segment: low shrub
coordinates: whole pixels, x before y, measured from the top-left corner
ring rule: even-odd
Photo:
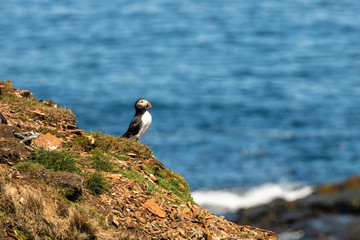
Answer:
[[[91,173],[85,183],[85,187],[92,193],[96,195],[104,192],[109,188],[108,183],[106,179],[102,174],[98,173]]]
[[[113,164],[110,157],[104,155],[102,151],[98,149],[91,151],[92,156],[88,159],[92,161],[92,166],[97,169],[109,172],[110,171],[113,169]]]
[[[44,167],[53,171],[58,171],[75,172],[79,170],[76,166],[76,160],[74,154],[70,152],[65,150],[61,151],[50,151],[43,148],[39,148],[36,152],[33,158],[33,161],[37,162],[43,165]]]

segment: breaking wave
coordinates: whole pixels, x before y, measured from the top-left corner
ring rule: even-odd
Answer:
[[[232,190],[201,190],[193,192],[192,195],[194,199],[200,206],[208,208],[212,213],[217,214],[224,214],[230,212],[234,212],[239,209],[253,207],[268,203],[277,198],[281,198],[290,201],[305,197],[309,195],[313,192],[313,188],[310,186],[305,186],[298,188],[293,186],[277,184],[266,184],[250,189],[246,191]]]

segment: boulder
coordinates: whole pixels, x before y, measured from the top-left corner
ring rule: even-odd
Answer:
[[[48,133],[40,135],[38,138],[36,138],[34,139],[32,145],[35,147],[42,147],[49,150],[54,150],[60,148],[60,147],[62,143],[64,141],[60,139],[49,133]]]

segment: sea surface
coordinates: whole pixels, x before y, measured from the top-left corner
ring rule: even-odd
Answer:
[[[199,1],[181,0],[117,1],[113,0],[95,1],[12,0],[0,2],[0,80],[12,80],[16,88],[31,90],[38,99],[51,99],[76,113],[79,127],[88,131],[97,130],[119,136],[125,132],[134,113],[134,102],[141,97],[147,98],[152,104],[153,123],[141,141],[151,147],[156,157],[168,167],[181,174],[189,183],[196,201],[218,213],[263,203],[279,196],[293,199],[309,194],[312,186],[344,179],[360,173],[360,0],[331,1],[323,0],[251,0]]]

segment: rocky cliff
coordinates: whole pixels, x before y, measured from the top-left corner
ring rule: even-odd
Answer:
[[[0,110],[9,124],[0,123],[0,239],[270,239],[278,239],[276,233],[248,226],[241,226],[211,214],[208,210],[198,206],[192,199],[187,182],[180,175],[167,168],[154,157],[149,147],[135,140],[120,138],[96,132],[88,132],[78,129],[75,118],[71,111],[61,108],[51,100],[47,101],[37,100],[31,92],[14,88],[10,81],[0,81]]]

